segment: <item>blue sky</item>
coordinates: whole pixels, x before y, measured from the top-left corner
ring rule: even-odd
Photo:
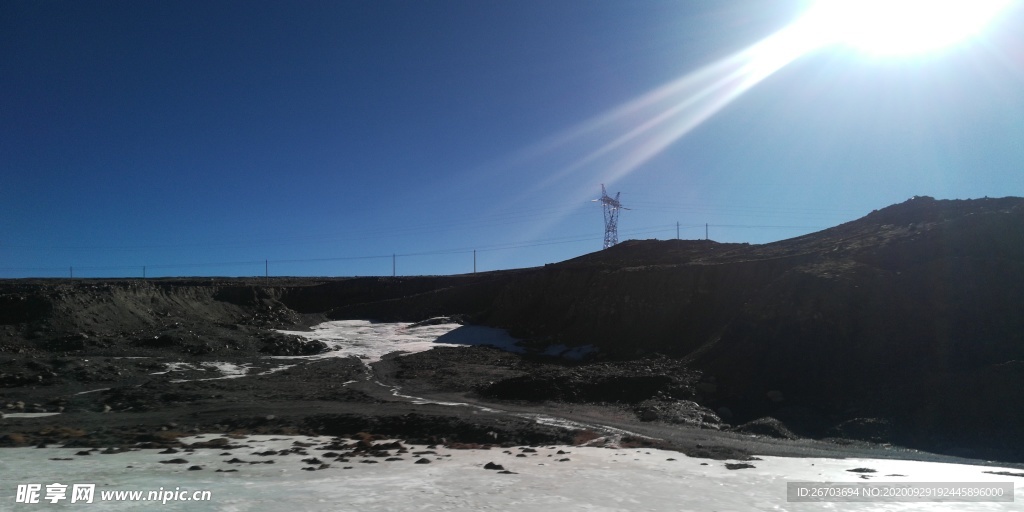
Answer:
[[[915,195],[954,198],[1024,196],[1024,43],[1022,7],[1016,2],[976,38],[924,55],[883,57],[840,46],[812,48],[789,55],[749,82],[717,82],[756,45],[794,23],[811,3],[798,0],[611,1],[607,0],[384,0],[312,2],[70,1],[9,1],[0,5],[0,277],[66,276],[73,265],[76,277],[163,275],[263,275],[267,259],[271,275],[391,275],[393,259],[398,275],[472,272],[474,248],[480,271],[541,265],[601,249],[600,183],[621,194],[620,238],[676,238],[703,238],[705,222],[714,241],[764,243],[798,236],[851,220]]]

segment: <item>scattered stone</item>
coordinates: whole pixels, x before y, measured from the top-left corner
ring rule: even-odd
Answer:
[[[238,472],[238,470],[236,469],[230,469],[226,470],[222,469],[217,469],[216,472],[221,472],[225,473],[230,472]]]
[[[1005,476],[1020,477],[1024,477],[1024,473],[1016,473],[1004,471],[986,471],[983,473]]]
[[[188,468],[188,471],[196,471],[204,469],[202,467],[197,465],[193,465]]]
[[[742,469],[755,468],[755,466],[751,464],[745,463],[725,463],[725,467],[730,470],[737,470]]]
[[[179,451],[173,448],[168,448],[164,450],[157,453],[162,454],[171,454],[178,453]]]
[[[86,456],[91,455],[91,451],[87,450],[81,450],[83,451],[76,452],[75,455],[84,456]]]
[[[633,409],[640,420],[645,422],[656,421],[685,425],[700,428],[717,430],[721,428],[722,419],[715,412],[690,400],[675,400],[660,398],[652,398],[641,402]]]
[[[855,469],[851,469],[847,470],[848,472],[863,473],[873,473],[877,472],[876,470],[868,468],[853,468]]]
[[[496,464],[492,462],[488,462],[484,467],[484,469],[491,470],[504,470],[504,468],[502,465]]]
[[[193,448],[216,448],[225,449],[230,445],[230,440],[226,438],[216,438],[208,441],[204,441],[193,443],[189,446]]]
[[[424,458],[420,458],[413,463],[418,464],[429,464],[430,462],[428,459]]]
[[[387,461],[402,461],[403,459],[399,457],[390,457],[385,460]]]
[[[499,474],[518,474],[518,473],[506,470],[501,470],[503,471],[498,471]]]
[[[172,459],[163,461],[159,461],[160,463],[167,464],[183,464],[188,463],[188,461],[184,459],[180,458],[174,458],[176,459]]]

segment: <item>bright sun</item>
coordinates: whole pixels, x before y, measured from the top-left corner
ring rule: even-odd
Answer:
[[[974,36],[1013,0],[818,0],[804,19],[814,30],[823,43],[836,43],[850,46],[867,53],[878,55],[906,55],[922,53],[942,48]]]

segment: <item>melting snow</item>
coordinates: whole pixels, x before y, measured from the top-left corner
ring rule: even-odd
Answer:
[[[308,356],[274,356],[279,359],[319,359],[333,357],[357,357],[367,364],[379,361],[384,355],[394,352],[412,353],[425,351],[438,346],[459,346],[455,343],[445,342],[441,338],[464,327],[455,323],[447,323],[419,326],[406,323],[378,323],[362,320],[330,321],[314,326],[312,331],[278,331],[286,334],[297,335],[310,340],[321,341],[329,347],[329,352]]]
[[[254,436],[229,441],[242,449],[206,448],[169,455],[152,450],[133,451],[107,455],[75,456],[79,448],[6,448],[0,461],[0,474],[18,476],[4,479],[0,492],[2,508],[30,507],[15,503],[17,485],[35,483],[45,485],[52,484],[96,483],[96,500],[102,491],[175,489],[212,491],[210,502],[167,502],[161,510],[282,511],[489,510],[683,511],[687,510],[868,511],[1008,511],[1020,509],[1016,503],[800,503],[787,501],[787,482],[864,482],[854,468],[874,468],[872,482],[1011,482],[1018,497],[1024,490],[1024,478],[994,475],[987,472],[1013,469],[898,460],[764,457],[750,462],[754,468],[728,470],[725,461],[690,458],[679,453],[652,449],[613,449],[569,446],[539,447],[532,453],[519,448],[480,450],[452,450],[437,446],[431,454],[394,453],[401,461],[351,456],[348,463],[329,458],[322,449],[332,438]],[[296,440],[308,444],[305,454],[260,456],[255,453],[293,449]],[[103,502],[102,510],[132,510],[140,506],[138,502]],[[317,471],[303,471],[314,463],[301,461],[315,456],[331,466]],[[483,469],[489,461],[502,466],[512,474]],[[181,464],[160,463],[177,457],[188,461]],[[211,440],[219,436],[185,439],[189,442]],[[410,452],[426,451],[425,447],[407,446]],[[430,464],[414,464],[420,457],[429,459]],[[80,506],[64,501],[57,508]],[[187,471],[190,466],[201,466],[201,471]],[[359,462],[371,459],[379,461],[373,465]],[[40,508],[53,507],[43,499]]]

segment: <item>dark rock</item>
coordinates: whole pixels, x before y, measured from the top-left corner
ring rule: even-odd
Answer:
[[[985,471],[984,473],[992,474],[997,475],[1003,476],[1020,477],[1024,477],[1024,473],[1018,473],[1003,471]],[[903,475],[898,475],[901,476]]]
[[[188,463],[188,461],[184,459],[180,458],[176,458],[174,459],[173,459],[161,461],[158,462],[165,464],[183,464]]]
[[[879,443],[891,442],[893,434],[893,429],[890,421],[885,419],[873,418],[855,418],[843,422],[836,426],[828,432],[828,435],[834,437]]]
[[[489,463],[485,464],[484,469],[491,470],[504,470],[503,466],[492,462],[487,462]]]
[[[735,432],[758,435],[782,439],[798,439],[799,437],[789,430],[783,423],[776,419],[771,417],[763,417],[728,430]]]
[[[725,463],[725,467],[730,470],[737,470],[742,469],[755,468],[755,466],[751,464],[747,463]]]
[[[642,401],[634,409],[640,421],[659,421],[696,427],[717,430],[721,428],[721,419],[713,411],[690,400],[670,400],[661,398]]]

